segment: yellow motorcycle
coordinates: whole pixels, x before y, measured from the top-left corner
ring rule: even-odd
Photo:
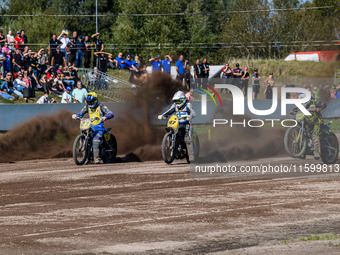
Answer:
[[[185,137],[185,128],[179,128],[179,118],[176,114],[172,114],[168,120],[166,129],[167,133],[164,135],[162,143],[162,155],[163,159],[167,164],[171,164],[175,159],[186,159],[189,164],[189,156],[186,144],[184,139]],[[195,158],[197,158],[199,154],[199,141],[197,133],[193,132],[192,134],[192,138],[194,153]]]

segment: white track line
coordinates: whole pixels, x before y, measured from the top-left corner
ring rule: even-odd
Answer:
[[[187,217],[194,216],[206,215],[211,214],[238,211],[246,210],[256,208],[263,208],[268,207],[288,205],[292,205],[298,203],[303,203],[316,200],[314,199],[307,199],[305,200],[296,202],[284,203],[280,203],[264,205],[250,206],[241,208],[229,209],[221,211],[217,210],[206,212],[188,213],[190,214],[178,215],[168,216],[152,218],[137,220],[127,221],[112,223],[96,225],[82,227],[65,229],[52,231],[29,234],[22,235],[17,237],[34,237],[55,234],[69,232],[77,231],[86,230],[105,227],[122,225],[138,223],[141,223],[157,221]],[[339,199],[337,198],[333,198],[325,197],[324,199]]]

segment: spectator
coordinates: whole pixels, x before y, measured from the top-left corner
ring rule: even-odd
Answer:
[[[6,52],[12,53],[10,48],[9,47],[7,42],[5,42],[3,48],[2,46],[1,51],[3,54],[6,49],[8,51]]]
[[[71,88],[72,87],[67,86],[62,96],[61,104],[62,103],[71,103],[72,101],[72,95],[70,94]]]
[[[93,84],[99,79],[98,68],[96,67],[95,66],[92,73],[92,70],[89,70],[88,75],[88,79],[89,83],[93,83]]]
[[[67,37],[66,33],[64,33],[62,32],[58,37],[57,39],[62,43],[60,47],[60,50],[64,55],[66,62],[65,67],[67,67],[68,63],[67,55],[66,50],[67,45],[70,43],[70,39]]]
[[[198,59],[196,59],[196,62],[193,68],[194,70],[195,84],[197,88],[201,86],[202,72],[201,63],[200,65],[200,60]]]
[[[243,87],[244,91],[244,95],[247,97],[248,86],[250,77],[248,70],[248,69],[247,65],[244,69],[242,73],[241,82],[241,90]]]
[[[132,63],[132,67],[134,71],[138,72],[141,65],[141,63],[139,59],[139,56],[135,56],[134,61]]]
[[[24,81],[28,88],[29,87],[35,87],[33,86],[32,85],[31,79],[32,78],[28,77],[28,71],[24,71],[23,81]]]
[[[337,84],[336,91],[336,97],[339,98],[340,98],[340,83],[338,86]]]
[[[88,93],[85,87],[84,89],[80,80],[79,82],[78,80],[77,84],[77,88],[75,88],[72,92],[72,96],[75,104],[76,103],[84,103],[85,101],[86,96]]]
[[[36,78],[38,76],[37,72],[38,58],[38,54],[34,52],[31,50],[29,50],[27,54],[26,52],[24,55],[25,60],[26,58],[26,68],[24,69],[28,70],[29,66],[30,68],[31,66],[34,73]]]
[[[180,55],[178,61],[176,63],[176,70],[177,74],[176,79],[181,80],[179,81],[183,82],[185,71],[183,60],[183,55]]]
[[[207,62],[207,58],[203,58],[202,65],[202,71],[203,83],[207,83],[206,84],[208,83],[209,75],[210,68],[208,63]]]
[[[132,64],[133,62],[131,60],[131,56],[129,55],[127,55],[125,62],[126,66],[126,70],[127,69],[131,71],[133,70]]]
[[[57,39],[56,34],[53,34],[51,39],[49,43],[48,50],[49,58],[49,62],[51,65],[51,61],[52,57],[56,51],[56,49],[59,45],[59,48],[62,44],[61,41]]]
[[[260,90],[260,78],[261,78],[258,72],[258,69],[256,68],[255,67],[254,72],[252,75],[253,91],[253,100],[257,99],[257,96]]]
[[[229,66],[229,63],[226,63],[224,67],[223,66],[222,71],[220,77],[221,78],[223,83],[226,84],[231,84],[232,78],[232,70]],[[221,91],[221,93],[225,90],[227,89],[222,88]]]
[[[3,62],[4,66],[4,73],[11,72],[11,56],[9,52],[8,52],[6,48],[4,52],[5,56],[5,61]]]
[[[239,68],[239,64],[237,63],[236,62],[236,67],[237,68],[233,69],[233,78],[234,76],[233,84],[237,86],[237,87],[241,87],[241,80],[240,80],[242,76],[242,70],[243,69]]]
[[[28,40],[26,35],[25,34],[25,30],[21,30],[21,38],[22,38],[24,42],[24,46],[27,46]]]
[[[78,76],[78,68],[77,68],[74,66],[69,66],[69,74],[68,76],[74,81],[74,85],[75,84],[80,80]]]
[[[161,64],[160,55],[156,55],[155,58],[153,58],[149,59],[150,64],[151,62],[152,68],[152,72],[155,73],[153,72],[161,71]]]
[[[54,95],[61,96],[63,91],[62,87],[58,86],[61,84],[56,82],[56,78],[54,73],[51,73],[50,77],[47,81],[47,85],[49,93],[56,94]]]
[[[41,75],[44,74],[47,68],[48,58],[44,48],[41,48],[38,53],[38,64],[37,62],[38,77],[36,78],[40,79]]]
[[[163,60],[161,61],[161,65],[164,73],[172,74],[171,73],[171,65],[172,59],[168,53],[167,55],[165,55]]]
[[[1,90],[2,90],[6,89],[7,93],[11,94],[10,95],[14,94],[22,98],[23,98],[23,94],[21,92],[17,91],[17,90],[13,85],[13,81],[12,83],[13,76],[10,72],[6,74],[6,77],[3,81],[1,85]]]
[[[194,97],[194,89],[191,88],[190,91],[185,94],[187,100],[190,101],[194,101],[195,100]]]
[[[92,49],[91,46],[93,46],[93,44],[91,44],[91,42],[89,38],[90,37],[86,35],[85,38],[84,45],[85,43],[84,59],[84,67],[86,68],[90,68],[91,53]]]
[[[48,91],[47,84],[47,78],[46,74],[44,74],[41,76],[41,80],[40,78],[39,83],[42,87],[43,91]]]
[[[18,91],[22,93],[24,88],[28,88],[28,85],[24,82],[23,78],[23,74],[21,73],[19,73],[19,74],[15,80],[13,84],[14,88]]]
[[[184,66],[185,70],[185,84],[188,90],[190,89],[190,85],[192,77],[191,74],[191,66],[188,58],[187,60],[186,58]]]
[[[17,31],[17,36],[14,38],[15,42],[15,48],[20,48],[18,49],[23,50],[25,46],[24,44],[24,40],[21,36],[21,31]]]
[[[35,87],[41,88],[38,82],[37,76],[35,71],[32,66],[29,66],[27,70],[27,75],[30,79],[32,83],[32,87],[35,88],[37,88]]]
[[[76,61],[75,65],[77,68],[81,68],[82,64],[82,61],[84,53],[85,47],[85,43],[83,41],[83,37],[81,36],[79,36],[79,38],[77,42],[77,48],[76,57]]]
[[[332,88],[330,92],[330,98],[332,99],[336,99],[337,97],[337,92],[336,88]]]
[[[61,52],[61,50],[59,46],[58,46],[53,56],[52,55],[51,66],[53,66],[55,72],[57,71],[58,67],[63,65],[64,63],[64,67],[66,70],[67,65],[66,63],[65,54]]]
[[[101,39],[100,38],[100,34],[98,33],[96,33],[91,36],[92,40],[93,39],[95,47],[94,52],[94,53],[97,52],[102,52],[104,49],[104,45]],[[94,55],[93,64],[93,66],[96,66],[96,55]]]
[[[269,75],[269,77],[264,81],[265,85],[267,85],[265,89],[264,94],[266,95],[266,99],[272,99],[273,95],[273,91],[272,90],[274,86],[273,74],[272,71]]]
[[[76,43],[78,40],[78,35],[77,31],[73,31],[72,36],[74,39]]]
[[[109,54],[110,53],[100,52],[95,52],[94,55],[97,60],[96,66],[99,70],[101,72],[105,73],[107,72],[107,68],[108,58],[105,54]]]
[[[42,96],[38,99],[36,103],[39,104],[47,104],[51,103],[49,97],[49,92],[47,91],[45,91],[43,95],[44,96]]]
[[[3,29],[0,29],[0,47],[1,49],[4,45],[6,41],[6,38],[3,34]]]
[[[69,64],[73,66],[75,64],[77,51],[78,51],[78,47],[76,43],[75,42],[73,36],[72,38],[71,36],[70,41],[67,45],[65,49],[68,56],[68,60],[67,65],[69,65]]]
[[[2,89],[4,90],[0,90],[0,96],[5,99],[7,100],[14,101],[17,99],[15,97],[10,95],[9,93],[8,95],[6,88]]]
[[[123,54],[120,52],[117,57],[116,60],[118,64],[118,69],[125,69],[126,63],[125,65],[125,60],[121,57],[123,57]]]
[[[118,65],[117,60],[112,58],[112,54],[109,54],[108,57],[108,65],[107,63],[108,68],[115,69],[117,69]]]
[[[13,50],[14,50],[15,43],[15,39],[12,33],[12,30],[10,29],[9,28],[8,33],[6,37],[6,39],[9,44],[10,49]]]
[[[14,56],[12,60],[12,63],[14,68],[14,72],[16,73],[23,69],[24,68],[24,64],[23,57],[21,53],[20,49],[16,49],[16,54],[15,52]]]
[[[0,52],[0,76],[1,76],[5,75],[4,68],[4,64],[6,60],[6,58],[5,53]]]

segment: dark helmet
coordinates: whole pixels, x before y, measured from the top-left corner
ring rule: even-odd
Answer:
[[[99,104],[98,99],[98,97],[96,93],[95,92],[91,92],[87,94],[86,98],[86,102],[89,108],[94,109],[92,108],[97,108]]]

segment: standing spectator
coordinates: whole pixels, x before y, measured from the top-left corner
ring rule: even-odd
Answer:
[[[232,71],[230,67],[229,68],[229,63],[226,63],[224,67],[222,69],[221,76],[220,76],[222,80],[223,83],[226,84],[230,84],[232,80],[231,77],[232,79]],[[221,93],[226,89],[223,89],[225,88],[221,89]]]
[[[5,61],[3,62],[4,64],[4,73],[11,72],[11,56],[7,49],[6,48],[4,52],[5,56]]]
[[[164,73],[168,73],[170,76],[171,72],[171,65],[172,59],[168,53],[167,55],[165,55],[163,60],[161,61],[161,65]]]
[[[264,84],[265,82],[266,87],[264,93],[266,95],[266,99],[272,99],[273,93],[272,88],[273,90],[274,84],[273,75],[272,71],[269,75],[269,77],[265,80]]]
[[[73,31],[72,36],[74,39],[76,43],[78,40],[78,35],[77,31]]]
[[[44,74],[47,68],[48,58],[44,48],[41,48],[38,53],[38,63],[37,67],[38,71],[38,80],[40,80],[42,74]]]
[[[125,65],[125,60],[121,57],[123,57],[123,54],[120,52],[116,58],[116,60],[118,64],[118,69],[125,69],[126,63]]]
[[[61,104],[62,103],[71,103],[72,101],[72,95],[70,94],[71,88],[70,86],[67,86],[62,96]]]
[[[16,52],[13,57],[12,62],[14,68],[14,72],[16,73],[20,71],[20,70],[24,68],[24,63],[21,53],[20,49],[16,49]]]
[[[14,50],[15,46],[14,48],[15,44],[15,39],[12,33],[12,30],[10,29],[9,28],[8,33],[6,37],[6,39],[9,44],[10,49],[13,50]]]
[[[194,70],[195,84],[197,88],[201,86],[202,72],[201,63],[200,65],[200,60],[198,59],[196,59],[196,62],[194,66]]]
[[[27,36],[25,34],[25,30],[21,30],[21,36],[24,42],[24,46],[26,46],[28,42]]]
[[[3,29],[0,29],[0,47],[1,49],[4,45],[6,41],[6,39],[4,35],[3,34]]]
[[[161,64],[160,55],[157,55],[153,58],[149,59],[150,64],[151,62],[152,67],[152,71],[153,73],[156,72],[161,71]]]
[[[6,57],[4,53],[0,52],[0,76],[4,76],[5,75],[4,68],[4,64],[6,60]]]
[[[81,68],[82,64],[82,61],[84,53],[85,47],[85,43],[83,41],[83,37],[81,36],[79,36],[79,38],[77,42],[77,48],[76,57],[76,61],[75,65],[77,68]]]
[[[52,55],[51,66],[53,66],[54,71],[56,72],[60,64],[62,66],[64,63],[64,67],[66,70],[67,66],[66,61],[64,53],[62,53],[60,47],[58,46],[53,56]]]
[[[25,45],[24,44],[24,40],[21,36],[21,31],[17,31],[17,36],[14,38],[15,42],[15,48],[19,48],[20,50],[24,50]]]
[[[177,74],[176,79],[180,80],[183,84],[183,82],[185,71],[183,60],[183,55],[180,55],[178,61],[176,63],[176,70]]]
[[[261,78],[258,72],[258,69],[256,68],[255,67],[254,72],[252,75],[253,89],[253,100],[257,99],[257,96],[260,90],[260,78]]]
[[[248,70],[248,69],[247,65],[244,69],[242,73],[241,82],[241,90],[243,87],[244,91],[244,95],[247,97],[248,86],[250,77]]]
[[[127,69],[131,71],[133,70],[132,65],[131,56],[129,55],[127,55],[125,62],[126,66],[126,70]]]
[[[91,54],[92,50],[91,46],[94,46],[91,43],[91,42],[88,35],[86,35],[85,38],[84,45],[85,43],[84,59],[84,67],[86,68],[90,68]]]
[[[190,91],[185,94],[187,100],[190,101],[194,101],[195,100],[194,97],[194,89],[191,88]]]
[[[70,41],[65,49],[68,56],[68,65],[74,65],[76,60],[76,56],[78,48],[77,44],[75,42],[73,36],[72,38],[71,36]]]
[[[202,71],[203,83],[207,83],[206,84],[208,83],[209,75],[210,68],[208,63],[207,62],[207,58],[203,58],[202,65]]]
[[[97,64],[96,66],[99,70],[101,72],[105,73],[107,72],[107,68],[108,58],[105,54],[105,52],[95,52],[94,55],[97,60]]]
[[[62,44],[60,40],[57,39],[56,34],[53,34],[48,46],[48,50],[49,58],[48,60],[51,65],[51,61],[52,57],[56,50],[56,48]]]
[[[8,51],[6,52],[12,53],[11,49],[9,47],[7,41],[2,48],[1,51],[3,54],[6,49]]]
[[[102,52],[104,49],[104,45],[101,39],[100,38],[100,34],[98,33],[96,33],[91,36],[92,40],[93,39],[95,47],[94,52],[94,53],[97,52]],[[93,65],[94,66],[96,66],[97,60],[95,55],[94,54]]]
[[[188,90],[190,89],[191,79],[192,79],[191,74],[191,66],[188,58],[187,60],[186,58],[184,66],[185,70],[185,84]]]
[[[75,88],[72,92],[72,96],[75,104],[76,103],[84,103],[86,96],[88,93],[85,87],[84,89],[80,80],[79,82],[78,80],[77,84],[77,88]]]
[[[62,43],[60,47],[60,50],[64,55],[66,62],[66,67],[68,64],[68,62],[66,50],[67,45],[70,43],[70,39],[67,36],[67,34],[62,32],[58,37],[57,39]]]
[[[242,76],[242,70],[243,69],[239,68],[239,64],[237,63],[236,63],[236,67],[237,68],[233,69],[233,78],[234,76],[233,84],[237,86],[237,87],[241,87],[241,83],[240,79]]]

